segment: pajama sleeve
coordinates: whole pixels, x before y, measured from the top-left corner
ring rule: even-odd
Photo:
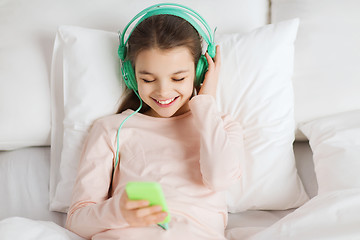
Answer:
[[[209,95],[199,95],[192,98],[189,103],[190,108],[194,117],[195,125],[200,135],[200,168],[204,184],[209,188],[213,190],[219,191],[228,189],[233,184],[240,179],[241,174],[240,167],[240,159],[244,157],[243,132],[240,123],[232,119],[231,115],[222,115],[218,110],[216,105],[215,98]]]
[[[128,226],[121,214],[120,209],[120,200],[121,194],[119,194],[109,197],[109,190],[111,179],[113,166],[114,150],[106,131],[101,123],[95,122],[91,130],[85,143],[79,165],[77,178],[73,189],[72,202],[67,215],[66,228],[85,238],[89,239],[95,234],[110,229]]]

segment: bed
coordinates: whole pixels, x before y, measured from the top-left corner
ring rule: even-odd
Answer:
[[[66,214],[49,210],[49,197],[48,190],[49,186],[50,154],[50,147],[31,147],[24,148],[14,151],[0,153],[1,159],[1,169],[7,169],[1,173],[2,182],[6,182],[6,185],[2,185],[1,189],[3,198],[1,198],[1,205],[7,207],[2,209],[0,218],[15,221],[20,221],[16,224],[29,224],[30,219],[40,221],[52,222],[64,227]],[[283,211],[250,211],[239,214],[230,214],[228,228],[229,234],[242,236],[248,232],[247,234],[252,234],[271,225],[294,210],[285,210]],[[308,192],[315,197],[317,190],[316,181],[311,160],[311,150],[306,142],[295,143],[296,155],[302,160],[298,162],[302,168],[309,169],[305,172],[298,172],[305,175],[307,180],[305,186]],[[4,224],[2,224],[0,229],[4,229]],[[235,234],[231,232],[239,231]],[[18,237],[18,239],[27,239]],[[16,216],[17,218],[10,218]]]
[[[360,239],[360,178],[358,172],[360,168],[360,44],[360,32],[359,1],[322,0],[259,0],[195,1],[176,1],[197,10],[208,22],[210,26],[217,27],[216,42],[222,47],[223,63],[217,95],[218,108],[230,113],[243,124],[245,131],[246,159],[239,159],[243,167],[243,181],[228,191],[229,218],[225,234],[228,239]],[[0,3],[0,177],[0,239],[83,239],[64,228],[71,189],[82,144],[89,128],[95,119],[113,113],[119,103],[123,85],[119,79],[119,60],[116,54],[118,44],[117,31],[122,30],[132,16],[151,4],[161,2],[140,0],[46,1],[5,0]]]

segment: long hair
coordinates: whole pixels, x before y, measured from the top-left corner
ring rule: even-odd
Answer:
[[[127,57],[135,70],[135,61],[140,52],[154,48],[162,50],[168,50],[177,47],[185,47],[189,49],[194,61],[194,69],[197,64],[202,52],[201,37],[195,28],[187,21],[179,17],[171,15],[156,15],[146,19],[140,23],[138,25],[133,31],[128,41]],[[130,109],[136,110],[139,105],[139,99],[133,91],[127,89],[124,93],[125,95],[120,106],[119,107],[117,113],[121,113],[125,110]],[[150,108],[144,102],[142,109],[139,111],[142,113],[147,111]]]

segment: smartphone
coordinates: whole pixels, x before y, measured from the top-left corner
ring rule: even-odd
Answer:
[[[167,230],[168,226],[168,222],[170,222],[171,218],[169,213],[164,195],[160,184],[156,182],[128,182],[125,189],[129,199],[132,200],[148,200],[150,204],[150,206],[157,205],[158,205],[162,206],[162,210],[166,212],[168,214],[164,221],[158,223],[158,225],[166,230]]]

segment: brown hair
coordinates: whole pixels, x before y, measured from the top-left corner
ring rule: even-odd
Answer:
[[[188,48],[194,59],[194,69],[201,55],[202,48],[201,43],[201,37],[195,28],[187,21],[179,17],[171,15],[156,15],[146,19],[140,23],[138,25],[133,31],[128,41],[127,56],[128,60],[130,60],[134,69],[135,69],[135,62],[136,58],[141,51],[147,50],[153,48],[157,48],[161,50],[168,50],[177,47],[183,46]],[[131,109],[136,110],[139,105],[139,100],[135,93],[127,89],[124,93],[125,95],[117,112],[120,113],[127,109]],[[142,109],[139,111],[142,113],[148,110],[149,106],[144,103]]]

